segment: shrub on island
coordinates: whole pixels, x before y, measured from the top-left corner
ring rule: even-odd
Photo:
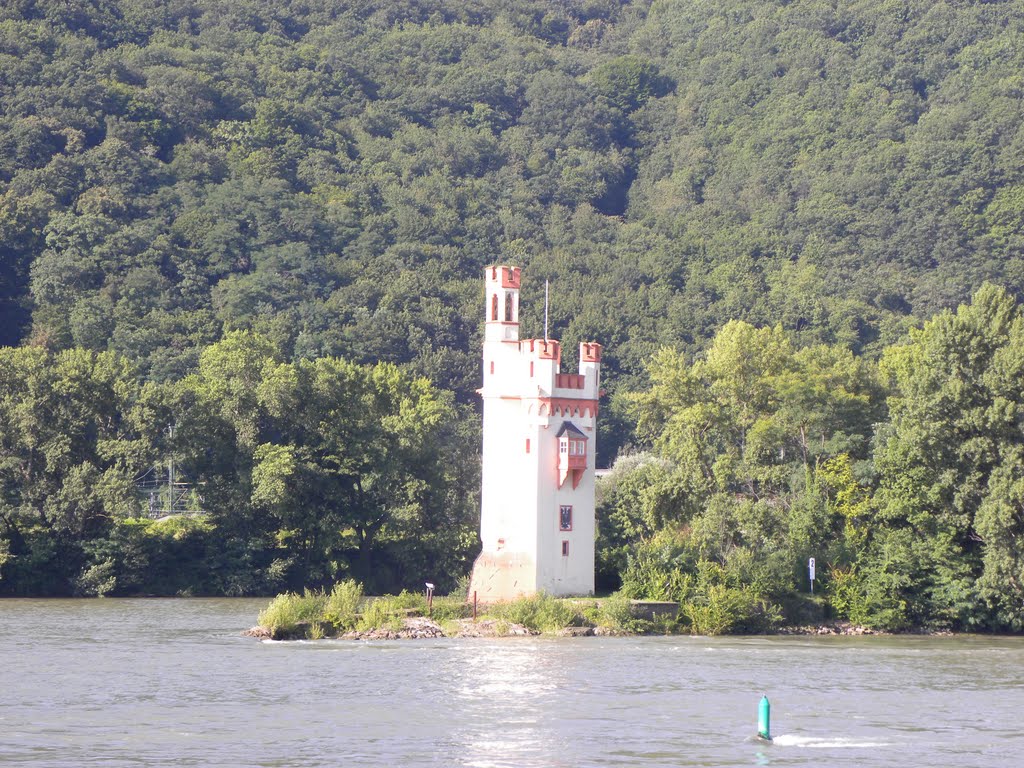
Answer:
[[[274,598],[258,617],[258,626],[249,632],[256,636],[279,640],[318,639],[326,637],[369,638],[415,637],[548,634],[666,634],[679,631],[680,626],[673,615],[647,620],[635,617],[630,599],[622,594],[600,599],[555,598],[544,593],[486,606],[476,619],[472,619],[472,607],[460,593],[435,598],[429,603],[423,594],[405,591],[395,596],[365,597],[362,584],[349,580],[336,584],[330,592],[307,589],[301,594],[285,593]]]

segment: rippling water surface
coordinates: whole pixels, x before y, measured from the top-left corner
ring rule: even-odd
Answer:
[[[551,766],[1015,766],[1024,763],[1024,638],[613,638],[271,643],[240,637],[266,600],[108,600],[0,601],[0,764],[52,766],[462,766],[480,768]],[[761,693],[771,697],[773,745],[753,739]]]

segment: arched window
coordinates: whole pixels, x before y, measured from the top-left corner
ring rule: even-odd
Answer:
[[[512,322],[513,318],[513,297],[511,292],[507,292],[505,299],[505,322]]]
[[[498,299],[497,294],[492,295],[491,318],[494,322],[498,320]]]

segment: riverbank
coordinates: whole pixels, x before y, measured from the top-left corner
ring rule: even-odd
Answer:
[[[682,627],[672,631],[653,631],[649,628],[635,630],[606,626],[569,626],[546,632],[523,625],[496,619],[462,619],[441,624],[427,617],[409,617],[401,620],[401,625],[350,630],[335,634],[328,631],[311,630],[308,624],[301,624],[287,631],[258,625],[244,631],[243,635],[263,640],[285,640],[308,639],[312,637],[349,640],[415,640],[420,639],[522,637],[545,635],[564,637],[584,637],[633,636],[678,634],[689,635],[694,634]],[[773,636],[887,636],[892,634],[860,625],[840,621],[822,624],[780,627],[764,634]],[[955,632],[923,630],[902,633],[935,636],[953,636]]]
[[[531,636],[542,635],[566,637],[604,636],[697,635],[675,603],[630,600],[620,595],[597,599],[558,599],[542,594],[484,607],[478,616],[472,616],[472,607],[457,596],[442,597],[429,601],[422,595],[409,593],[385,597],[363,597],[360,585],[344,581],[329,593],[308,590],[301,595],[290,593],[277,596],[259,615],[257,625],[242,634],[262,640],[294,640],[332,638],[350,640],[377,640]],[[754,631],[735,629],[712,634],[851,636],[886,634],[870,628],[844,621],[821,621],[798,625],[764,627]]]
[[[576,626],[564,627],[553,632],[543,632],[524,625],[497,619],[463,619],[447,622],[443,625],[426,617],[402,618],[400,626],[377,627],[358,630],[351,630],[338,634],[315,631],[311,633],[308,626],[299,626],[290,631],[283,631],[263,626],[255,626],[243,632],[243,635],[262,640],[284,640],[307,639],[313,634],[325,639],[360,640],[410,640],[448,638],[473,638],[528,637],[546,634],[563,637],[616,636],[650,634],[639,632],[630,632],[606,626]]]

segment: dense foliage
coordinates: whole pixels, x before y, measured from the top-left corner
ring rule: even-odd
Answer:
[[[138,384],[138,373],[116,353],[76,350],[53,354],[35,347],[2,350],[0,414],[0,586],[6,592],[40,594],[248,594],[331,580],[350,572],[378,590],[398,587],[424,573],[450,585],[466,571],[475,540],[474,493],[479,477],[457,460],[465,439],[450,396],[389,362],[367,367],[333,358],[281,363],[264,337],[235,331],[202,352],[197,373],[172,384]],[[140,495],[136,482],[157,459],[168,456],[187,471],[205,514],[144,516],[164,509]]]
[[[466,402],[475,388],[479,268],[495,260],[527,267],[526,329],[539,330],[539,286],[552,277],[552,330],[571,350],[585,336],[607,342],[611,388],[643,375],[643,362],[664,342],[696,352],[730,319],[783,327],[801,339],[872,351],[896,340],[909,323],[964,300],[986,280],[1024,288],[1024,147],[1020,73],[1024,68],[1024,15],[1016,2],[756,0],[625,2],[621,0],[386,0],[107,0],[91,3],[16,0],[0,11],[0,342],[119,351],[152,380],[173,381],[194,371],[200,351],[228,329],[257,329],[290,359],[338,356],[360,363],[405,362]]]
[[[398,589],[430,575],[453,584],[472,556],[481,267],[500,260],[525,267],[524,332],[540,333],[543,279],[552,278],[551,330],[570,349],[586,337],[606,344],[602,461],[633,445],[604,487],[601,578],[637,592],[675,594],[709,627],[754,628],[810,607],[794,601],[806,557],[817,554],[829,589],[827,610],[890,627],[931,621],[957,627],[1020,627],[1021,440],[1013,369],[1019,311],[1011,298],[1024,291],[1024,13],[1017,2],[823,0],[461,0],[15,0],[0,7],[0,346],[0,591],[10,593],[259,592],[357,576],[371,589]],[[203,497],[205,517],[141,521],[136,479],[172,458]],[[969,308],[946,314],[989,281],[1008,290],[984,289]]]
[[[1024,629],[1022,475],[1024,468],[1024,318],[1016,301],[1003,290],[986,285],[971,304],[935,317],[901,343],[886,348],[878,367],[832,346],[794,348],[781,328],[758,329],[736,321],[723,327],[702,359],[688,364],[682,355],[667,349],[650,361],[651,387],[632,396],[641,429],[652,438],[652,454],[621,458],[601,490],[602,569],[609,581],[619,576],[628,595],[680,601],[694,626],[708,632],[764,629],[780,619],[813,621],[828,616],[887,629],[927,626],[962,629]],[[809,602],[807,562],[815,557],[820,602]]]

